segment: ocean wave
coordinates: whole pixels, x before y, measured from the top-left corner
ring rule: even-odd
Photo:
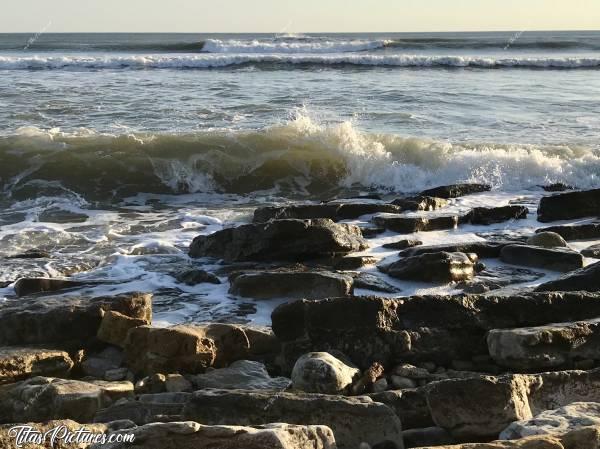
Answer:
[[[502,190],[523,190],[541,184],[561,182],[583,188],[600,186],[600,150],[567,145],[553,146],[490,144],[455,144],[433,140],[363,132],[349,122],[326,125],[316,122],[307,114],[300,113],[286,123],[255,131],[223,131],[192,134],[128,135],[115,136],[92,133],[64,134],[58,130],[44,131],[33,128],[20,130],[17,134],[0,138],[0,157],[5,162],[0,167],[0,185],[6,196],[21,199],[34,197],[49,187],[55,195],[59,187],[77,193],[90,200],[108,200],[140,193],[182,193],[207,192],[240,194],[274,190],[284,194],[321,198],[357,186],[405,193],[416,192],[431,186],[456,182],[487,182]]]
[[[121,56],[36,56],[32,57],[0,56],[0,70],[55,70],[70,69],[74,70],[97,69],[201,69],[222,68],[246,65],[254,65],[262,67],[307,65],[312,66],[346,66],[350,65],[378,67],[419,68],[471,68],[490,69],[513,68],[546,69],[588,69],[600,67],[600,57],[512,57],[508,58],[488,57],[448,56],[362,54],[353,53],[333,55],[314,55],[242,54],[157,55]]]
[[[391,43],[391,41],[383,40],[376,40],[370,41],[366,40],[334,41],[304,40],[297,38],[285,38],[284,40],[280,39],[271,41],[257,40],[224,40],[210,39],[205,42],[202,48],[202,52],[213,53],[255,54],[298,54],[307,53],[312,54],[357,52],[382,48]]]

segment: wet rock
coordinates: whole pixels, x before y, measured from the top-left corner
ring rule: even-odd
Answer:
[[[207,449],[211,448],[228,449],[304,449],[309,447],[317,449],[336,449],[335,437],[331,429],[325,426],[318,425],[312,426],[304,426],[288,424],[270,424],[263,426],[248,427],[236,426],[208,426],[189,421],[168,423],[153,423],[131,429],[127,429],[113,433],[133,434],[135,438],[134,443],[115,443],[93,445],[89,449],[127,449],[133,447],[142,447],[146,449]]]
[[[57,207],[47,209],[39,214],[38,219],[40,222],[59,223],[79,223],[87,221],[88,216],[84,214],[71,212]]]
[[[339,270],[345,271],[350,270],[355,270],[363,267],[369,265],[373,265],[377,262],[376,258],[368,256],[346,256],[336,260],[334,263],[334,269]]]
[[[598,262],[568,274],[556,280],[547,282],[537,287],[535,291],[575,291],[580,290],[593,292],[600,291],[600,262]]]
[[[429,196],[414,196],[416,197],[399,198],[394,200],[390,203],[401,207],[402,210],[419,211],[431,211],[439,209],[446,206],[449,202],[447,200],[442,198]]]
[[[294,389],[310,393],[341,394],[348,391],[354,380],[360,375],[360,371],[356,368],[347,365],[327,352],[314,352],[303,355],[299,358],[293,368],[291,377]]]
[[[293,272],[277,271],[269,272],[255,272],[232,275],[229,292],[238,296],[262,299],[285,298],[297,299],[302,298],[317,299],[329,297],[348,296],[353,293],[353,277],[331,272],[319,271]]]
[[[41,422],[53,419],[71,419],[82,422],[91,422],[96,412],[102,408],[108,406],[119,399],[133,396],[133,385],[129,382],[105,382],[99,381],[94,383],[43,377],[36,377],[21,382],[0,386],[0,422]]]
[[[503,262],[516,265],[534,267],[557,271],[565,272],[580,269],[583,265],[583,257],[577,252],[559,248],[553,248],[551,249],[528,245],[508,245],[501,249],[500,258]]]
[[[401,212],[403,208],[390,204],[371,202],[367,203],[337,203],[315,204],[295,205],[279,207],[264,207],[255,209],[253,223],[263,223],[274,219],[278,220],[283,219],[315,219],[324,218],[336,221],[340,220],[357,218],[361,216],[382,212],[397,213]]]
[[[563,247],[568,248],[568,244],[561,235],[554,232],[540,232],[527,239],[527,244],[530,245],[548,248],[558,248]]]
[[[454,184],[452,185],[442,186],[426,190],[421,193],[421,195],[428,196],[438,197],[447,199],[454,198],[471,194],[490,191],[492,186],[484,184]]]
[[[42,278],[21,278],[15,283],[14,287],[16,295],[20,297],[43,292],[57,292],[57,291],[80,287],[86,284],[82,282],[64,279]]]
[[[553,232],[558,234],[568,241],[577,240],[587,240],[600,238],[600,223],[586,223],[588,224],[555,226],[551,227],[543,228],[536,230],[536,233],[549,232]]]
[[[347,253],[366,249],[367,245],[361,235],[360,230],[357,226],[345,224],[336,224],[332,221],[327,219],[303,220],[277,220],[262,224],[251,224],[222,230],[207,236],[199,236],[195,238],[190,247],[190,257],[217,257],[229,261],[292,259],[316,257]]]
[[[402,239],[397,241],[389,243],[383,244],[383,248],[389,249],[393,249],[402,250],[422,245],[424,242],[414,239]]]
[[[600,189],[593,189],[595,190],[579,191],[557,194],[545,197],[541,199],[538,209],[538,220],[544,222],[573,219],[587,217],[600,216]]]
[[[395,215],[379,215],[372,218],[372,221],[375,225],[383,227],[388,230],[399,233],[406,234],[438,230],[455,229],[459,222],[459,217],[455,215],[447,216],[440,216],[428,218],[426,217],[411,217]]]
[[[547,185],[541,186],[543,190],[547,191],[548,192],[560,192],[568,190],[572,190],[576,189],[573,186],[567,185],[563,183],[555,183]]]
[[[64,376],[70,371],[74,364],[67,352],[61,350],[44,348],[12,346],[13,347],[0,347],[0,384],[14,382],[28,377],[37,376]]]
[[[222,283],[221,282],[218,277],[211,273],[198,269],[187,269],[189,270],[184,270],[178,273],[174,276],[177,281],[181,283],[185,284],[189,286],[193,286],[204,283],[218,284]]]
[[[470,253],[475,253],[481,258],[496,258],[500,256],[500,252],[503,247],[515,243],[511,241],[505,241],[489,242],[482,241],[478,242],[470,242],[450,244],[420,246],[404,250],[399,253],[400,256],[405,257],[420,255],[425,253],[446,252],[455,253],[453,252]]]
[[[41,250],[37,249],[31,249],[21,253],[17,254],[7,257],[7,259],[40,259],[51,258],[51,254],[46,251]]]
[[[0,345],[35,344],[74,344],[79,349],[96,336],[105,312],[110,310],[115,311],[132,318],[150,321],[152,313],[152,294],[130,293],[109,297],[101,297],[91,298],[82,297],[36,298],[35,301],[9,300],[0,303]]]
[[[573,359],[600,359],[600,320],[595,319],[585,321],[551,324],[533,327],[508,329],[494,329],[489,332],[487,341],[490,354],[499,365],[518,371],[532,371],[558,367],[572,364]]]
[[[593,402],[576,402],[554,410],[547,410],[528,420],[518,421],[511,424],[501,432],[499,439],[503,440],[509,440],[518,439],[534,435],[562,435],[578,428],[590,426],[600,426],[600,404]]]
[[[500,223],[505,221],[519,219],[526,219],[529,212],[527,207],[514,205],[516,206],[510,206],[494,207],[490,208],[486,207],[477,207],[472,209],[468,215],[468,218],[471,223],[477,225],[488,225],[496,223]]]
[[[369,290],[388,293],[399,293],[401,289],[388,283],[382,279],[378,276],[368,273],[361,272],[353,275],[354,283],[354,287]]]
[[[466,254],[458,252],[451,253],[445,252],[439,252],[435,253],[426,253],[421,255],[404,258],[385,267],[380,268],[390,276],[401,279],[429,282],[450,282],[467,280],[472,278],[475,273],[475,265],[478,257],[474,254]]]
[[[511,285],[523,283],[534,282],[544,277],[545,274],[523,268],[509,267],[494,267],[492,268],[487,268],[477,273],[477,276],[471,280],[460,282],[457,287],[468,293],[483,293],[499,289]]]
[[[209,388],[226,389],[261,390],[286,390],[291,384],[291,380],[283,377],[271,377],[263,364],[258,362],[245,360],[241,360],[233,363],[229,366],[225,368],[210,370],[205,373],[189,377],[193,384],[195,389],[205,389]]]
[[[592,245],[589,247],[581,251],[581,254],[585,257],[600,259],[600,244],[595,244],[597,245]]]
[[[370,238],[374,238],[383,233],[387,230],[386,229],[382,227],[366,226],[359,226],[363,237],[368,239]]]
[[[109,310],[104,315],[100,324],[97,335],[97,338],[101,341],[123,348],[126,340],[128,331],[133,328],[144,325],[150,324],[149,320],[142,318],[135,318],[127,316],[121,313]]]

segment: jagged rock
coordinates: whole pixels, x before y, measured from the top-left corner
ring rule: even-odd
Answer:
[[[366,249],[367,245],[361,235],[360,229],[356,225],[337,224],[328,219],[300,220],[288,219],[290,220],[277,220],[262,224],[250,224],[222,230],[207,236],[199,236],[195,238],[190,247],[190,257],[217,257],[229,261],[296,259],[302,257],[306,258],[342,254]]]
[[[436,253],[426,253],[421,255],[404,258],[385,267],[380,267],[384,272],[393,277],[406,280],[412,280],[430,282],[450,282],[467,280],[472,278],[475,273],[475,266],[477,262],[477,255],[457,252],[452,253],[444,252],[438,252]]]
[[[129,330],[136,327],[150,324],[149,320],[141,318],[133,318],[114,311],[107,311],[103,317],[98,330],[97,338],[101,341],[123,348],[125,344],[126,337]]]
[[[355,367],[348,366],[345,363],[326,352],[314,352],[303,355],[299,358],[295,364],[291,374],[293,389],[311,393],[338,394],[342,394],[347,391],[355,379],[360,375],[360,371]]]
[[[459,224],[459,218],[457,215],[443,216],[438,216],[429,218],[425,217],[410,217],[399,215],[377,215],[372,218],[372,222],[376,225],[397,233],[408,234],[418,232],[422,232],[438,230],[453,229]]]
[[[488,335],[487,341],[490,354],[499,365],[516,370],[540,370],[568,365],[576,358],[589,359],[600,359],[600,319],[566,323],[549,324],[535,327],[491,330]]]
[[[261,272],[236,273],[230,277],[231,283],[230,293],[244,297],[249,297],[262,299],[283,298],[290,298],[294,299],[301,298],[318,299],[327,297],[348,296],[353,293],[353,277],[331,272],[319,271],[290,272],[286,271],[266,271]]]
[[[600,262],[597,262],[586,267],[568,274],[556,280],[547,282],[537,287],[535,291],[568,291],[583,290],[593,292],[600,291]]]
[[[600,223],[586,223],[588,224],[570,225],[556,226],[538,229],[535,233],[549,232],[553,232],[558,234],[566,240],[568,241],[577,240],[587,240],[600,238]]]
[[[64,376],[70,371],[74,364],[67,352],[61,350],[35,347],[14,347],[0,347],[0,384],[14,382],[28,377],[37,376]]]
[[[367,256],[346,256],[335,260],[333,268],[337,270],[341,270],[345,271],[350,270],[355,270],[363,267],[368,265],[372,265],[376,263],[377,259],[373,257]]]
[[[475,253],[481,258],[496,258],[500,256],[500,252],[504,246],[515,243],[512,241],[499,241],[491,242],[481,241],[479,242],[470,242],[450,244],[435,245],[421,246],[407,249],[400,252],[400,256],[405,257],[420,255],[425,253],[444,252],[450,252]]]
[[[305,426],[286,424],[271,424],[253,427],[231,426],[207,426],[190,421],[185,422],[153,423],[134,428],[113,432],[113,434],[132,434],[135,439],[133,443],[113,443],[92,445],[89,449],[124,449],[140,447],[147,449],[209,449],[213,448],[224,449],[301,449],[309,448],[320,449],[336,449],[335,437],[331,429],[323,425]]]
[[[529,212],[528,207],[513,205],[515,206],[508,205],[510,206],[494,207],[477,207],[472,209],[468,215],[468,219],[472,224],[481,225],[487,225],[517,219],[526,219]]]
[[[255,210],[253,221],[255,223],[263,223],[275,219],[315,219],[324,218],[336,221],[340,220],[357,218],[361,216],[382,212],[395,213],[401,212],[402,208],[392,204],[388,204],[372,202],[373,203],[344,203],[340,204],[336,203],[295,205],[279,207],[262,207]]]
[[[540,232],[527,239],[527,244],[530,245],[548,248],[556,248],[563,247],[568,248],[568,244],[561,235],[555,232]]]
[[[538,220],[544,222],[573,219],[600,215],[600,189],[593,189],[595,190],[579,191],[564,193],[543,197],[540,201],[538,209]]]
[[[600,259],[600,244],[595,244],[581,251],[581,254],[586,257]]]
[[[474,184],[468,184],[456,184],[438,187],[426,190],[420,193],[421,195],[428,196],[438,197],[447,199],[451,198],[455,198],[466,195],[483,192],[490,191],[491,187],[490,185],[480,184],[472,183]]]
[[[354,287],[369,290],[388,293],[399,293],[401,289],[388,283],[382,279],[378,276],[370,273],[361,272],[353,275],[354,283]]]
[[[263,390],[284,390],[289,387],[291,383],[290,379],[282,377],[271,378],[264,365],[258,362],[245,360],[241,360],[233,363],[229,366],[225,368],[210,370],[203,374],[190,376],[191,381],[196,389],[205,389],[209,388],[226,389]]]
[[[129,419],[139,424],[143,424],[156,421],[184,421],[189,420],[212,425],[257,425],[275,422],[290,422],[302,425],[325,425],[333,430],[339,449],[357,449],[363,441],[371,446],[379,445],[393,449],[403,449],[400,420],[390,408],[367,397],[350,397],[327,395],[257,390],[250,391],[240,390],[201,390],[193,393],[150,395],[141,396],[137,401],[123,401],[97,413],[95,418],[95,422],[107,422],[119,419]]]
[[[108,406],[119,399],[133,396],[133,385],[129,382],[104,382],[100,381],[92,383],[73,380],[67,380],[43,377],[36,377],[21,382],[0,386],[0,423],[37,422],[41,422],[53,419],[71,419],[82,422],[91,422],[96,412],[100,409]]]
[[[560,248],[545,248],[527,245],[507,245],[501,249],[500,258],[503,262],[516,265],[535,267],[551,270],[565,272],[579,269],[583,267],[583,257],[577,252]]]
[[[390,249],[395,249],[402,250],[422,245],[423,242],[415,239],[403,239],[394,242],[383,244],[383,248]]]
[[[414,197],[400,198],[394,200],[391,204],[399,206],[404,210],[419,211],[431,211],[436,210],[445,206],[449,203],[447,200],[442,198],[429,196],[418,196]]]
[[[561,435],[578,428],[590,426],[600,426],[600,404],[592,402],[576,402],[554,410],[546,410],[530,419],[521,421],[514,422],[501,432],[499,438],[502,440],[508,440],[517,439],[534,435]]]
[[[108,297],[87,298],[81,297],[37,298],[33,301],[9,300],[0,303],[0,345],[33,344],[53,344],[72,343],[80,348],[96,336],[101,323],[104,312],[112,310],[133,318],[150,321],[152,312],[152,294],[131,293]]]
[[[204,283],[220,284],[221,282],[218,277],[211,273],[198,269],[189,269],[181,271],[175,274],[175,279],[179,282],[185,284],[189,286],[194,286],[199,284]]]
[[[373,386],[377,381],[377,380],[383,376],[384,372],[384,368],[379,362],[375,362],[367,369],[365,371],[360,378],[352,387],[352,393],[356,395],[357,394],[363,394],[367,391],[371,390]]]

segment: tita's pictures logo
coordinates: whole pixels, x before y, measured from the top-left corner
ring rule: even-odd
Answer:
[[[14,439],[16,448],[20,448],[28,444],[44,445],[48,444],[52,447],[57,447],[59,442],[63,444],[73,444],[77,445],[86,444],[86,445],[97,444],[103,445],[113,443],[133,443],[135,439],[135,435],[131,433],[119,433],[109,434],[94,432],[84,426],[74,430],[63,425],[52,428],[43,432],[29,425],[19,425],[9,428],[9,437]]]

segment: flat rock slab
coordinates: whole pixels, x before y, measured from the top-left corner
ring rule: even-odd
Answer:
[[[491,186],[484,184],[455,184],[451,185],[442,186],[426,190],[421,192],[421,195],[426,196],[438,197],[447,199],[454,198],[471,194],[485,192],[491,190]]]
[[[74,364],[67,352],[57,349],[52,349],[32,347],[0,347],[0,384],[14,382],[28,377],[37,376],[64,376],[70,371]]]
[[[511,285],[530,282],[534,282],[544,277],[545,273],[540,273],[529,269],[506,266],[487,268],[477,273],[477,276],[470,280],[462,282],[457,286],[467,293],[482,293],[503,288]]]
[[[428,196],[413,196],[415,197],[398,198],[392,201],[391,205],[392,204],[399,206],[404,210],[417,211],[432,211],[444,207],[448,204],[448,200],[443,198]]]
[[[390,284],[377,275],[363,272],[353,275],[354,283],[354,287],[374,291],[388,293],[397,293],[402,292],[400,288]]]
[[[514,205],[510,206],[495,207],[491,208],[485,207],[477,207],[472,209],[468,215],[468,219],[471,224],[480,225],[488,225],[518,219],[526,219],[529,212],[528,207]]]
[[[254,272],[231,275],[231,285],[229,292],[235,295],[260,299],[288,298],[293,299],[305,298],[310,299],[318,299],[330,297],[348,296],[353,293],[353,277],[332,272],[318,271],[288,272],[283,271],[270,271],[266,272]]]
[[[418,232],[424,232],[428,231],[452,229],[456,228],[459,222],[459,217],[456,215],[441,216],[426,218],[428,217],[410,217],[394,215],[380,215],[373,217],[372,222],[376,225],[397,233],[408,234]]]
[[[579,253],[571,250],[559,248],[546,248],[529,245],[508,245],[503,247],[500,254],[500,258],[503,262],[516,265],[534,267],[556,271],[565,272],[576,270],[583,267],[583,256]]]
[[[533,371],[570,365],[574,359],[600,359],[600,319],[591,320],[568,323],[559,323],[533,327],[506,329],[495,329],[490,331],[487,337],[487,341],[490,354],[497,364],[514,370]]]
[[[541,284],[535,291],[566,291],[583,290],[593,292],[600,291],[600,262],[597,262],[582,269],[572,272],[556,280]]]
[[[463,281],[473,278],[477,261],[477,257],[474,253],[469,255],[459,252],[439,252],[435,253],[426,253],[421,255],[404,258],[380,269],[389,275],[398,279],[431,282],[444,282]]]
[[[241,360],[233,363],[229,366],[225,368],[211,370],[205,373],[189,377],[196,389],[205,389],[209,388],[226,389],[263,390],[285,390],[290,386],[291,382],[290,378],[280,377],[271,378],[264,365],[258,362],[245,360]]]
[[[403,257],[414,256],[427,253],[442,252],[452,252],[473,253],[477,254],[479,258],[496,258],[500,256],[500,252],[504,246],[516,243],[512,241],[499,241],[491,242],[482,241],[478,242],[471,242],[448,244],[434,245],[420,246],[407,249],[400,252],[399,255]]]
[[[538,209],[538,220],[544,222],[573,219],[587,217],[600,216],[600,189],[593,189],[593,190],[569,192],[543,197],[540,201]]]
[[[549,232],[553,232],[558,234],[566,240],[568,241],[577,240],[587,240],[600,238],[600,223],[586,223],[588,224],[571,225],[555,226],[537,229],[535,233]]]
[[[231,262],[257,260],[285,260],[301,258],[315,258],[363,250],[368,246],[362,236],[359,226],[344,224],[337,224],[328,219],[300,220],[289,219],[285,220],[276,220],[260,224],[251,224],[225,229],[209,235],[196,237],[191,244],[189,253],[191,257],[216,257]]]
[[[402,250],[422,245],[423,243],[422,241],[414,239],[402,239],[394,242],[387,243],[382,245],[383,248],[389,249],[393,249]]]
[[[385,212],[388,213],[398,213],[403,210],[401,207],[391,204],[372,202],[367,203],[344,203],[340,204],[336,203],[293,205],[289,206],[275,207],[263,207],[255,210],[253,220],[254,223],[263,223],[275,219],[310,219],[327,218],[335,221],[347,219],[353,219],[365,215]]]

